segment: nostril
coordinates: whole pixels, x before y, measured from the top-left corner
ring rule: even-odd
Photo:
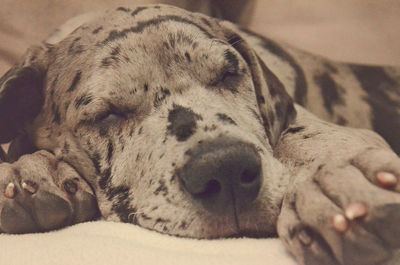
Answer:
[[[201,198],[206,198],[211,197],[211,196],[219,193],[221,189],[221,185],[218,181],[213,179],[213,180],[208,181],[208,182],[205,187],[204,191],[196,194],[196,196],[200,197]]]
[[[258,175],[258,172],[251,171],[249,170],[245,170],[242,174],[240,178],[241,183],[247,184],[251,183],[255,181]]]

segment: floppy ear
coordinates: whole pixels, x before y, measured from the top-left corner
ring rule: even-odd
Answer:
[[[293,101],[286,91],[284,86],[274,73],[273,74],[261,59],[242,37],[236,32],[228,22],[220,22],[225,39],[241,54],[250,69],[253,82],[255,88],[255,92],[259,108],[263,121],[265,129],[270,141],[271,146],[275,146],[278,141],[281,134],[294,120],[296,117],[296,112]]]
[[[34,119],[40,111],[43,103],[44,98],[43,94],[44,88],[44,83],[47,67],[47,48],[40,46],[36,46],[31,48],[26,52],[21,61],[8,71],[4,76],[0,78],[0,143],[5,143],[14,139],[26,124]]]

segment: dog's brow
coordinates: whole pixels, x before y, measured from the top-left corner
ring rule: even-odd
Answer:
[[[137,26],[126,29],[119,31],[115,30],[111,31],[109,35],[105,40],[101,42],[101,45],[105,45],[110,42],[119,39],[123,38],[129,33],[140,33],[148,27],[151,26],[155,26],[165,22],[173,21],[191,25],[196,27],[202,32],[209,38],[213,38],[213,35],[210,33],[205,29],[199,25],[190,20],[177,16],[169,15],[171,16],[162,16],[157,18],[142,22],[137,22]]]

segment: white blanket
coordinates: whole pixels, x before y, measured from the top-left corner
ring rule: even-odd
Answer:
[[[57,265],[93,264],[100,265],[124,264],[139,265],[154,264],[167,265],[171,264],[210,265],[260,264],[265,265],[271,264],[276,265],[296,265],[293,259],[284,248],[279,239],[251,239],[245,238],[239,239],[203,240],[186,239],[169,236],[146,230],[130,224],[116,223],[101,221],[96,221],[77,225],[56,231],[51,232],[21,235],[0,235],[0,265],[11,265],[18,264]]]

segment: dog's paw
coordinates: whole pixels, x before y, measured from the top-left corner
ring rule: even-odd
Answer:
[[[390,151],[379,149],[368,149],[352,159],[343,163],[328,163],[320,166],[313,177],[293,187],[286,195],[278,222],[278,232],[284,243],[297,259],[300,264],[309,265],[319,264],[330,265],[340,264],[345,265],[372,265],[393,262],[393,252],[400,247],[400,158]]]
[[[4,163],[0,164],[0,232],[13,233],[26,233],[53,230],[68,225],[91,220],[98,215],[97,203],[94,195],[88,184],[77,173],[74,169],[67,164],[61,161],[56,161],[53,155],[45,151],[39,151],[33,154],[22,156],[18,161],[12,164]]]

